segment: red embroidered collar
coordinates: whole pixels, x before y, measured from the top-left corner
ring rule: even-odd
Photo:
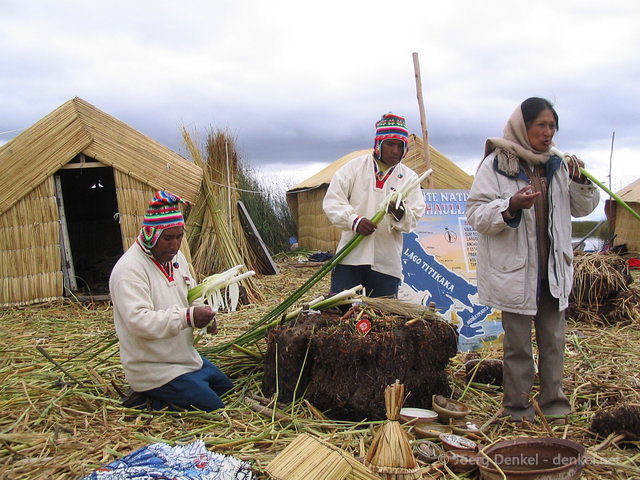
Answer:
[[[172,262],[168,262],[164,265],[159,262],[153,257],[150,258],[153,262],[160,270],[170,283],[174,281],[174,269],[173,264]]]
[[[376,180],[375,185],[377,189],[383,189],[386,181],[388,179],[395,168],[395,166],[391,167],[385,172],[379,169],[377,162],[374,159],[373,165],[375,178]]]

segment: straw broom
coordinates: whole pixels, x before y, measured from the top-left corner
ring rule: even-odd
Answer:
[[[421,478],[420,470],[413,454],[408,435],[398,421],[401,408],[404,401],[404,385],[397,380],[394,384],[388,385],[384,392],[386,412],[388,421],[377,430],[365,460],[364,464],[387,480],[405,480]]]

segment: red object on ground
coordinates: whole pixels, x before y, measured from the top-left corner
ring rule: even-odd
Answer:
[[[640,269],[640,259],[636,258],[631,258],[627,261],[629,268],[634,269]]]

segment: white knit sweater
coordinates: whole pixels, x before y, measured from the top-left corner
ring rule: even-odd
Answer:
[[[202,368],[202,359],[193,346],[193,330],[188,326],[186,318],[189,307],[187,300],[188,289],[196,285],[189,272],[187,261],[180,251],[172,260],[178,264],[178,268],[174,268],[174,281],[170,280],[137,243],[129,248],[114,266],[109,283],[114,312],[114,322],[120,345],[120,355],[127,382],[133,390],[141,392],[162,386],[180,375]]]

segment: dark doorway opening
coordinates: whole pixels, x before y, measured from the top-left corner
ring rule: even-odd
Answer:
[[[71,284],[74,295],[83,296],[87,295],[92,296],[109,294],[108,283],[111,270],[123,252],[113,168],[104,166],[92,159],[87,159],[89,167],[63,169],[57,172],[59,190],[58,195],[62,197],[61,208],[61,217],[66,223],[67,238],[63,238],[62,243],[66,242],[67,264],[66,275],[73,275],[74,279]],[[74,167],[71,162],[67,167]]]

